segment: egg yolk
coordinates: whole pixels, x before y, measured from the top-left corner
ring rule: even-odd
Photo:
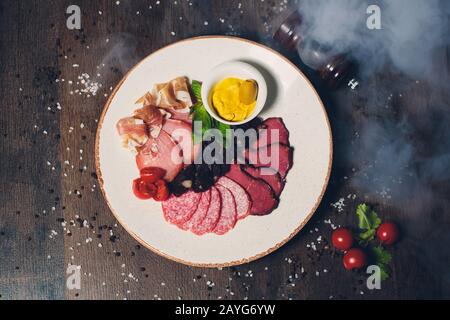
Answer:
[[[212,105],[219,116],[228,121],[238,122],[244,120],[252,114],[256,105],[257,93],[258,88],[257,83],[253,80],[245,80],[237,78],[226,78],[218,83],[213,87],[211,97]]]

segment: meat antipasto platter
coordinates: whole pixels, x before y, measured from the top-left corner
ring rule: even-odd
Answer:
[[[314,213],[323,195],[330,175],[332,155],[332,137],[326,113],[322,103],[310,83],[294,65],[273,50],[246,40],[230,37],[203,37],[186,40],[169,46],[148,56],[130,71],[116,88],[106,105],[99,122],[96,144],[96,164],[101,187],[107,202],[113,213],[126,230],[143,245],[153,251],[170,259],[190,265],[215,267],[241,264],[261,257],[280,247],[300,231]]]

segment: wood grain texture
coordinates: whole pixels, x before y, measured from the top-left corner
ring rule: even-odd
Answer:
[[[408,211],[422,201],[418,198],[394,207],[396,202],[371,198],[351,185],[348,178],[354,173],[346,152],[353,127],[348,126],[348,114],[342,111],[343,106],[358,106],[362,99],[343,93],[333,94],[322,88],[314,74],[306,70],[322,97],[328,109],[334,133],[336,158],[329,188],[316,214],[304,230],[284,247],[266,257],[246,265],[218,270],[188,267],[160,257],[141,247],[114,219],[101,195],[95,175],[94,144],[97,121],[108,95],[129,68],[153,51],[178,40],[201,35],[220,34],[235,35],[274,46],[270,39],[270,23],[280,12],[280,1],[218,1],[124,1],[75,1],[82,11],[82,31],[71,31],[66,28],[66,8],[73,3],[66,0],[6,1],[0,3],[0,94],[1,99],[0,136],[0,288],[1,299],[318,299],[442,298],[450,296],[447,274],[437,270],[432,261],[446,258],[445,254],[419,258],[417,252],[424,247],[411,235],[414,231]],[[337,225],[355,225],[354,209],[359,201],[369,201],[382,216],[397,219],[405,228],[405,236],[400,245],[392,249],[394,258],[392,277],[384,283],[382,290],[369,291],[365,284],[366,274],[345,272],[340,262],[341,258],[328,244],[332,228],[323,221],[330,218]],[[408,107],[421,106],[431,101],[449,102],[446,92],[427,97],[426,87],[407,91]],[[450,208],[444,201],[439,209],[412,222],[427,225],[426,231],[449,222],[444,213]],[[66,290],[66,267],[70,264],[82,266],[81,290]],[[101,84],[95,94],[81,91],[86,88],[79,77],[89,73],[89,89]],[[339,214],[330,204],[343,197],[347,200],[344,212]],[[312,242],[317,245],[317,252],[307,246]],[[428,239],[431,246],[437,238],[435,234]],[[288,55],[296,64],[300,63],[294,55]],[[357,194],[357,199],[347,199],[347,195]],[[358,121],[358,112],[354,111],[354,120]]]

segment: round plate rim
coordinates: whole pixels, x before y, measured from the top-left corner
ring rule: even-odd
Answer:
[[[106,202],[113,215],[125,230],[138,242],[146,248],[159,255],[170,260],[186,265],[195,267],[218,268],[234,266],[245,264],[259,259],[266,256],[275,251],[284,245],[297,235],[309,221],[316,211],[323,198],[329,182],[331,174],[333,159],[333,137],[330,123],[326,109],[322,100],[309,79],[304,74],[300,69],[287,58],[273,49],[269,47],[251,40],[233,36],[213,35],[215,36],[201,36],[193,37],[174,42],[161,48],[156,50],[144,58],[128,71],[116,86],[110,95],[103,109],[99,119],[95,139],[95,168],[101,191]],[[329,135],[329,142],[330,152],[327,173],[321,192],[312,209],[303,221],[290,235],[280,242],[265,251],[250,257],[225,263],[195,263],[171,256],[153,247],[133,232],[115,211],[109,201],[108,197],[104,188],[104,184],[100,167],[100,158],[99,154],[100,140],[100,134],[105,116],[116,94],[126,80],[133,71],[145,61],[154,55],[170,47],[181,43],[207,39],[225,39],[239,41],[262,48],[279,57],[290,65],[308,84],[318,100],[325,116],[327,126]]]

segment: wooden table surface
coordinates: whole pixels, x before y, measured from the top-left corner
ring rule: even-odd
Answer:
[[[354,154],[355,137],[366,97],[354,96],[344,92],[332,93],[323,88],[313,74],[306,70],[327,106],[334,133],[335,156],[330,184],[321,205],[313,218],[299,235],[279,250],[250,264],[217,270],[190,267],[167,260],[141,247],[114,219],[101,194],[95,174],[94,143],[98,119],[109,93],[130,67],[155,50],[180,39],[209,34],[234,35],[275,46],[270,40],[271,22],[286,6],[282,0],[225,1],[165,0],[136,1],[76,0],[82,11],[82,30],[67,30],[66,25],[66,8],[74,2],[65,0],[5,0],[0,3],[0,251],[0,299],[343,299],[422,298],[450,298],[448,216],[449,206],[445,196],[438,203],[420,191],[397,199],[395,190],[384,192],[357,187],[353,178],[358,172],[358,156]],[[381,217],[399,222],[403,236],[401,242],[390,250],[393,256],[391,278],[382,283],[382,290],[368,290],[365,283],[366,273],[346,272],[341,263],[341,256],[328,246],[332,228],[324,221],[330,219],[336,225],[356,225],[355,206],[363,200],[374,206]],[[429,93],[426,85],[406,82],[403,99],[392,99],[413,109],[437,101],[448,107],[447,91]],[[81,290],[66,289],[66,269],[69,264],[81,266]],[[373,88],[387,80],[397,81],[394,75],[370,79]],[[442,194],[448,196],[448,183],[436,184]],[[344,205],[341,212],[332,204],[342,198]],[[85,86],[81,80],[89,75],[89,85]],[[289,55],[293,62],[300,65],[295,55]],[[86,91],[86,87],[97,92],[95,96]],[[311,249],[310,243],[315,242],[316,250]]]

